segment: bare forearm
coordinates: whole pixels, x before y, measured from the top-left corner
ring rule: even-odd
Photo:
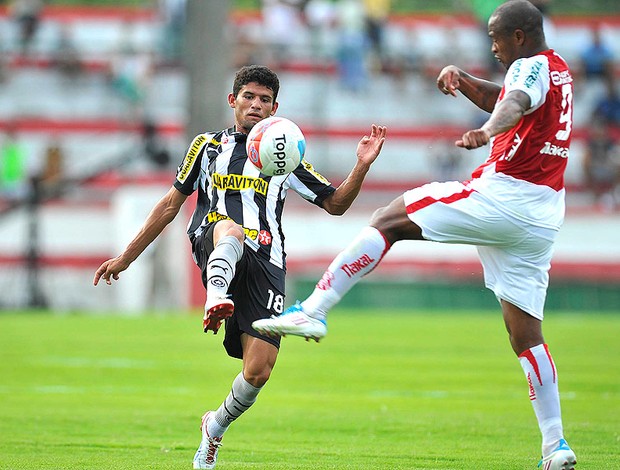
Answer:
[[[514,127],[520,120],[530,105],[530,97],[525,93],[518,90],[512,91],[499,102],[493,111],[489,119],[481,128],[468,131],[461,138],[454,143],[459,147],[469,149],[475,149],[487,144],[491,138]]]
[[[338,187],[334,192],[323,201],[323,208],[329,213],[333,215],[342,215],[347,211],[360,192],[362,184],[372,164],[376,159],[381,151],[384,143],[387,130],[385,126],[379,126],[372,124],[370,135],[365,135],[358,144],[356,152],[357,162],[347,177]]]
[[[122,254],[115,258],[110,259],[104,262],[97,270],[92,283],[96,286],[102,278],[106,284],[110,285],[113,280],[118,280],[121,272],[127,269],[132,262],[136,260],[141,253],[155,240],[164,229],[176,216],[187,197],[173,187],[169,191],[154,207],[137,235],[129,244]]]
[[[153,208],[148,216],[139,232],[129,244],[120,257],[128,264],[132,263],[163,231],[168,224],[175,218],[178,213],[180,208],[186,197],[180,193],[175,189],[171,189]]]
[[[366,175],[371,166],[359,163],[359,161],[347,177],[338,187],[335,192],[330,195],[323,203],[324,210],[333,215],[342,215],[348,210],[359,193]]]
[[[482,127],[482,129],[488,132],[491,137],[499,134],[513,128],[517,124],[524,114],[524,108],[522,104],[517,101],[510,99],[505,99],[499,103],[489,119]]]
[[[174,216],[171,217],[166,211],[162,212],[158,211],[155,208],[151,213],[138,233],[125,249],[121,256],[125,262],[129,264],[136,260],[140,255],[162,232],[165,228],[174,218]]]
[[[495,83],[475,77],[465,72],[460,71],[460,82],[459,89],[464,96],[481,109],[488,112],[492,112],[496,103],[498,97],[502,87]]]

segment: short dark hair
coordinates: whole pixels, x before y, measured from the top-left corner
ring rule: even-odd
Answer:
[[[534,37],[536,41],[544,41],[543,20],[543,16],[540,10],[528,0],[511,0],[502,4],[496,9],[492,15],[497,17],[499,21],[499,26],[502,32],[509,34],[518,29],[524,31],[525,33]]]
[[[244,66],[236,72],[233,84],[233,95],[236,97],[242,88],[249,83],[254,82],[273,90],[273,102],[275,102],[279,91],[279,80],[277,75],[272,70],[265,66],[255,65]]]

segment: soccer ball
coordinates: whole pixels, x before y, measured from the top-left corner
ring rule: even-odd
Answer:
[[[246,148],[249,160],[263,174],[269,176],[279,176],[288,174],[297,168],[304,157],[306,146],[304,135],[298,126],[288,119],[280,117],[271,117],[258,122],[252,129],[247,137]]]

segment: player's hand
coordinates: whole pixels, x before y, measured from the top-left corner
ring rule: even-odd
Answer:
[[[457,96],[456,90],[460,87],[460,80],[461,76],[460,71],[456,66],[450,65],[443,68],[439,75],[437,79],[437,86],[440,91],[445,95],[451,95],[455,97]]]
[[[370,165],[375,161],[382,149],[385,139],[387,128],[384,126],[378,126],[372,123],[370,136],[366,135],[359,141],[357,148],[357,157],[360,162]]]
[[[475,149],[483,146],[489,143],[491,137],[489,131],[482,129],[477,129],[468,131],[460,139],[455,142],[455,146],[467,149]]]
[[[100,279],[103,279],[108,285],[112,285],[112,279],[117,280],[119,279],[119,274],[128,268],[128,264],[120,260],[120,256],[106,261],[100,266],[96,272],[94,278],[93,283],[96,287],[98,284]]]

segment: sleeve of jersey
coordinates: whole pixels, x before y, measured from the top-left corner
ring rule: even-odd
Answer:
[[[321,207],[324,200],[336,190],[326,178],[316,171],[310,163],[305,160],[303,160],[301,165],[289,176],[288,183],[291,189],[292,189],[305,199]]]
[[[549,88],[549,66],[547,58],[541,55],[531,57],[518,59],[511,65],[506,75],[504,86],[505,86],[505,95],[514,90],[519,90],[529,95],[531,103],[530,110],[538,107],[543,103]]]
[[[191,195],[197,188],[198,178],[200,174],[201,162],[209,137],[207,134],[198,134],[193,140],[187,151],[185,156],[180,166],[178,167],[174,184],[175,188],[185,195]]]

